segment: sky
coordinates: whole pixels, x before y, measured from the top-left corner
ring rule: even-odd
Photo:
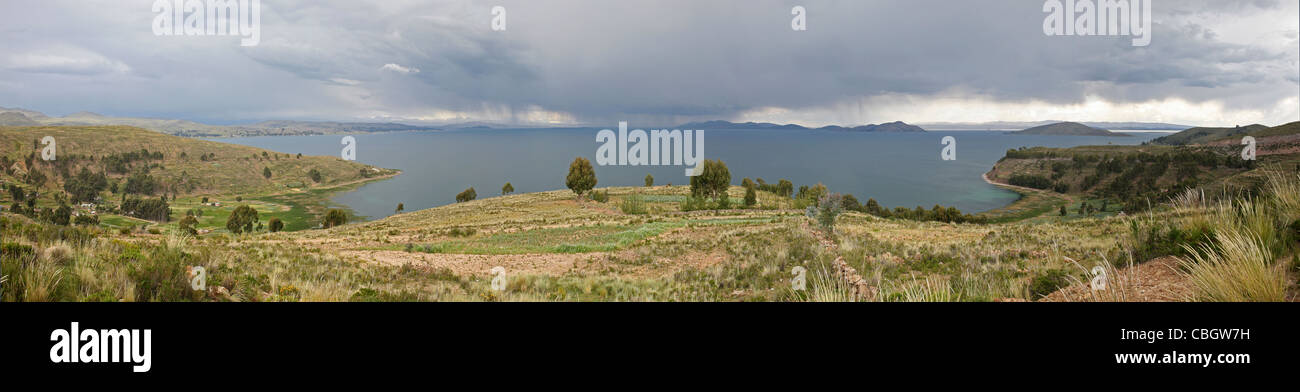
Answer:
[[[117,116],[175,118],[215,124],[237,124],[272,119],[429,123],[483,122],[547,126],[566,125],[615,126],[619,120],[649,127],[704,120],[759,121],[808,125],[1059,120],[1162,122],[1201,126],[1274,125],[1300,120],[1300,0],[1153,0],[1151,44],[1135,47],[1130,36],[1046,36],[1044,0],[826,0],[590,0],[260,1],[259,43],[242,47],[238,36],[155,35],[153,0],[0,0],[0,106],[38,110],[54,116],[85,111]],[[791,29],[795,5],[806,10],[806,31]],[[505,7],[505,30],[493,30],[493,6]]]

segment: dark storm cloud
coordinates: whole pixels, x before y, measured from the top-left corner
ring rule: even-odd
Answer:
[[[882,95],[935,96],[960,91],[1003,102],[1036,101],[1066,105],[1093,95],[1121,103],[1176,98],[1191,101],[1222,100],[1228,108],[1266,109],[1297,92],[1296,49],[1223,38],[1232,33],[1205,24],[1287,8],[1280,1],[1157,1],[1152,45],[1134,48],[1129,37],[1049,37],[1042,34],[1042,1],[957,1],[923,0],[849,1],[410,1],[364,2],[263,0],[261,45],[245,48],[223,37],[156,37],[149,32],[149,2],[7,2],[0,7],[4,38],[0,45],[0,88],[6,90],[0,105],[56,111],[97,110],[232,121],[273,117],[356,118],[379,116],[421,118],[430,112],[462,112],[488,120],[514,120],[520,111],[539,110],[572,114],[572,121],[604,124],[623,119],[666,123],[684,118],[727,118],[759,108],[820,108]],[[790,7],[802,4],[808,11],[808,32],[790,30]],[[507,31],[495,32],[488,26],[494,4],[507,7]],[[1293,27],[1272,33],[1278,42],[1296,42]]]

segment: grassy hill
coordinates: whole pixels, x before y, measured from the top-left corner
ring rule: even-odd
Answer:
[[[1239,138],[1245,135],[1269,129],[1269,127],[1258,124],[1254,124],[1243,127],[1222,128],[1204,127],[1191,128],[1174,134],[1157,138],[1151,141],[1152,144],[1165,145],[1183,145],[1204,144],[1220,140],[1231,138]]]
[[[1126,267],[1175,252],[1198,240],[1175,236],[1168,230],[1210,223],[1229,226],[1208,207],[1166,209],[1125,216],[1091,216],[985,224],[954,224],[881,218],[851,211],[838,216],[832,229],[823,228],[785,197],[760,191],[756,208],[683,212],[687,186],[600,188],[610,196],[607,202],[577,199],[567,190],[486,198],[322,230],[193,237],[54,227],[0,213],[0,233],[5,234],[0,275],[12,278],[0,291],[3,301],[833,301],[1023,301],[1039,299],[1133,301],[1216,299],[1216,291],[1180,274],[1160,273],[1164,280],[1152,280],[1144,269]],[[1086,283],[1094,265],[1108,269],[1112,290],[1102,293],[1058,290]],[[185,267],[199,265],[208,271],[209,291],[189,291]],[[1295,202],[1272,198],[1267,212],[1294,211],[1288,216],[1265,215],[1267,223],[1295,220]],[[1267,295],[1254,300],[1279,300],[1275,288],[1295,281],[1280,268],[1272,268]],[[806,290],[796,290],[792,280],[799,269],[806,271]],[[644,211],[627,212],[630,201],[646,203]],[[1276,231],[1278,240],[1295,241],[1293,232]],[[736,197],[742,189],[733,186],[728,193]]]
[[[122,189],[132,176],[147,175],[154,184],[152,192],[132,196],[147,198],[170,197],[174,218],[182,217],[191,208],[199,207],[204,196],[211,202],[224,202],[222,207],[210,212],[218,214],[234,207],[238,199],[261,200],[272,211],[283,210],[287,218],[294,219],[291,228],[305,228],[311,226],[304,221],[322,210],[325,191],[395,174],[397,172],[341,160],[337,157],[301,156],[295,152],[276,152],[250,147],[166,135],[140,128],[120,126],[39,126],[35,127],[0,127],[0,146],[5,146],[0,160],[10,162],[0,179],[31,191],[38,191],[41,205],[53,205],[55,195],[63,192],[65,183],[83,169],[93,173],[105,173],[109,183]],[[56,160],[49,162],[40,158],[44,146],[38,142],[46,136],[54,137],[57,149]],[[125,190],[112,191],[111,187],[100,192],[101,204],[120,202]],[[37,185],[24,173],[35,171],[47,180]],[[6,191],[0,198],[0,204],[8,206],[17,201]],[[312,171],[319,173],[319,183],[311,177]]]

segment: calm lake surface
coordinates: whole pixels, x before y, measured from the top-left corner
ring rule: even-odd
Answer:
[[[724,160],[731,172],[733,185],[747,177],[775,183],[784,177],[797,186],[823,183],[834,192],[854,194],[862,203],[872,197],[886,207],[953,206],[970,213],[999,208],[1016,200],[1018,195],[983,182],[981,178],[1007,150],[1024,146],[1070,147],[1083,145],[1138,144],[1168,133],[1132,132],[1133,137],[1098,137],[1009,135],[999,131],[936,131],[902,134],[775,130],[708,130],[705,134],[704,157]],[[357,139],[357,160],[375,166],[404,170],[402,175],[335,195],[332,201],[350,207],[358,214],[373,220],[391,215],[399,202],[411,211],[453,203],[455,194],[473,186],[481,199],[498,195],[503,184],[510,182],[518,193],[563,189],[569,163],[578,155],[595,162],[597,128],[568,129],[485,129],[352,135]],[[340,135],[319,136],[280,136],[210,139],[216,141],[252,146],[292,154],[339,156],[342,148]],[[681,166],[596,166],[598,186],[641,186],[647,173],[654,175],[656,185],[690,183]],[[951,135],[957,139],[957,161],[942,161],[940,154],[942,137]]]

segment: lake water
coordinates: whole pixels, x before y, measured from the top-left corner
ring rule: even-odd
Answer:
[[[705,158],[723,160],[731,170],[733,184],[739,185],[742,178],[761,178],[772,184],[783,178],[798,186],[822,183],[834,192],[854,194],[862,203],[872,197],[886,207],[949,205],[971,213],[998,208],[1017,200],[1018,195],[983,182],[981,178],[1007,150],[1024,146],[1070,147],[1083,145],[1138,144],[1168,133],[1132,132],[1133,137],[1098,137],[1010,135],[996,131],[935,131],[903,134],[773,130],[707,130],[705,136]],[[517,193],[564,189],[568,165],[578,155],[595,162],[597,128],[569,129],[486,129],[352,135],[357,139],[357,161],[372,165],[403,170],[402,176],[367,184],[355,190],[338,194],[332,199],[371,219],[389,216],[399,202],[409,211],[453,203],[455,195],[472,185],[481,199],[499,194],[503,184],[510,181]],[[282,153],[339,156],[342,135],[321,136],[279,136],[215,139],[210,140],[264,148]],[[690,183],[681,166],[595,166],[599,186],[641,186],[647,173],[654,175],[656,185]],[[957,160],[943,161],[940,155],[944,135],[956,137]]]

